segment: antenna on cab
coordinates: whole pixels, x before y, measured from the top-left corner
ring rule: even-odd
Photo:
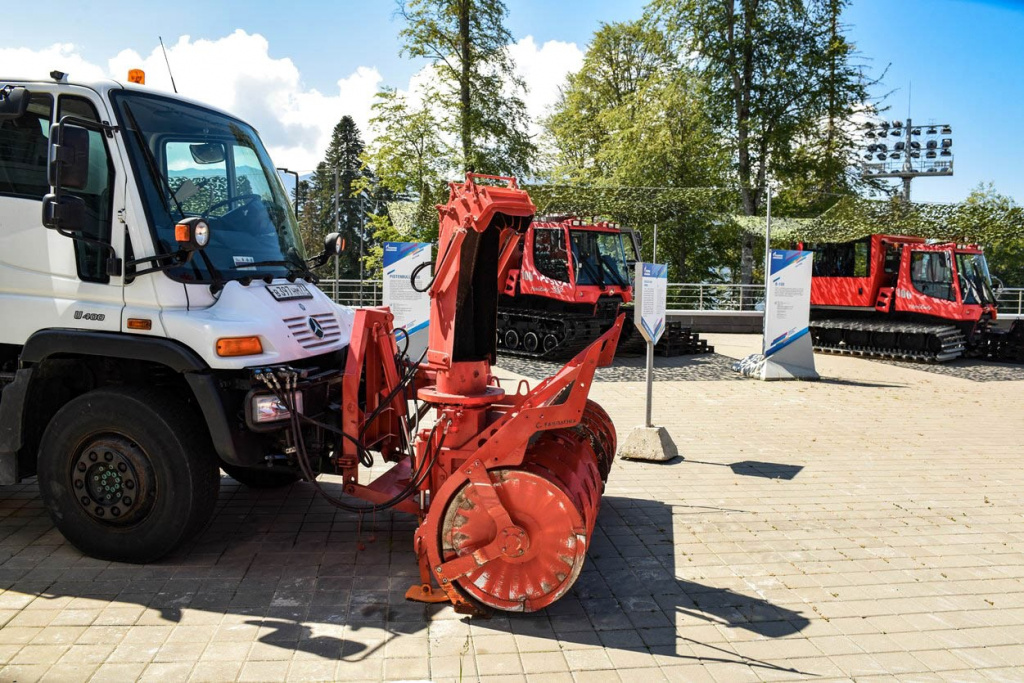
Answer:
[[[158,37],[168,70],[173,89],[175,94],[178,93],[169,62],[165,48],[162,39],[159,35]]]

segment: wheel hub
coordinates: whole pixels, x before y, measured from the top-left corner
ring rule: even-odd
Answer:
[[[70,476],[72,488],[79,503],[92,518],[109,523],[126,523],[138,517],[147,506],[146,484],[151,478],[146,457],[138,445],[122,437],[109,437],[91,441],[82,447],[73,461]]]

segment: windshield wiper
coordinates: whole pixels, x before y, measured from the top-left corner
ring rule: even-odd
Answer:
[[[251,268],[273,266],[287,267],[289,276],[299,276],[314,284],[320,280],[291,248],[287,254],[291,260],[271,260],[258,262],[251,264],[245,264],[245,268]]]
[[[166,190],[168,195],[174,203],[179,215],[179,220],[184,218],[185,214],[181,205],[167,178],[159,170],[151,151],[145,141],[144,135],[138,123],[128,102],[124,102],[124,109],[126,117],[131,125],[136,141],[140,148],[148,170],[154,183],[164,189],[157,189],[162,204],[169,218],[171,213],[169,204],[162,190]],[[211,292],[215,293],[223,289],[226,281],[203,250],[199,249],[199,254],[207,268],[211,279],[210,286]]]
[[[589,272],[595,281],[595,283],[601,286],[604,286],[604,279],[601,273],[602,269],[599,267],[595,269],[594,265],[585,259],[581,260],[577,257],[577,260],[585,271]]]
[[[599,257],[599,263],[602,269],[610,275],[611,275],[615,285],[626,287],[627,285],[620,276],[619,273],[606,263],[603,257]]]
[[[168,194],[174,202],[180,218],[184,218],[184,213],[180,204],[167,179],[159,170],[151,151],[145,141],[144,135],[134,115],[129,102],[124,102],[124,109],[137,143],[141,149],[148,170],[154,183],[166,189]],[[170,215],[170,207],[163,192],[159,192],[160,198],[166,212]]]

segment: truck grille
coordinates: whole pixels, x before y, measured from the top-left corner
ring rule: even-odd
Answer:
[[[341,333],[340,327],[334,316],[328,312],[309,316],[300,316],[287,318],[283,320],[296,341],[305,349],[315,349],[335,343],[340,339]],[[317,334],[316,327],[322,332],[322,336]],[[316,324],[312,324],[312,320],[316,320]]]

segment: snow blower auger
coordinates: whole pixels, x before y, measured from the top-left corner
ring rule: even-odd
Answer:
[[[427,602],[450,601],[460,613],[481,613],[489,609],[530,612],[549,606],[567,592],[580,574],[596,521],[601,496],[616,450],[615,428],[605,411],[587,398],[596,368],[611,364],[624,318],[551,377],[531,389],[524,382],[509,396],[491,373],[496,343],[500,233],[503,229],[526,230],[536,209],[525,191],[518,189],[515,179],[468,174],[465,183],[451,183],[449,202],[441,207],[438,258],[430,287],[431,307],[428,349],[418,363],[395,363],[399,355],[388,309],[359,309],[356,313],[342,392],[342,453],[336,464],[345,476],[345,493],[369,501],[373,510],[389,507],[418,515],[421,523],[414,537],[421,581],[410,589],[406,598]],[[367,465],[370,448],[398,464],[369,484],[358,483],[358,464]],[[435,418],[430,428],[407,427],[433,410]],[[413,393],[423,408],[407,409]]]

